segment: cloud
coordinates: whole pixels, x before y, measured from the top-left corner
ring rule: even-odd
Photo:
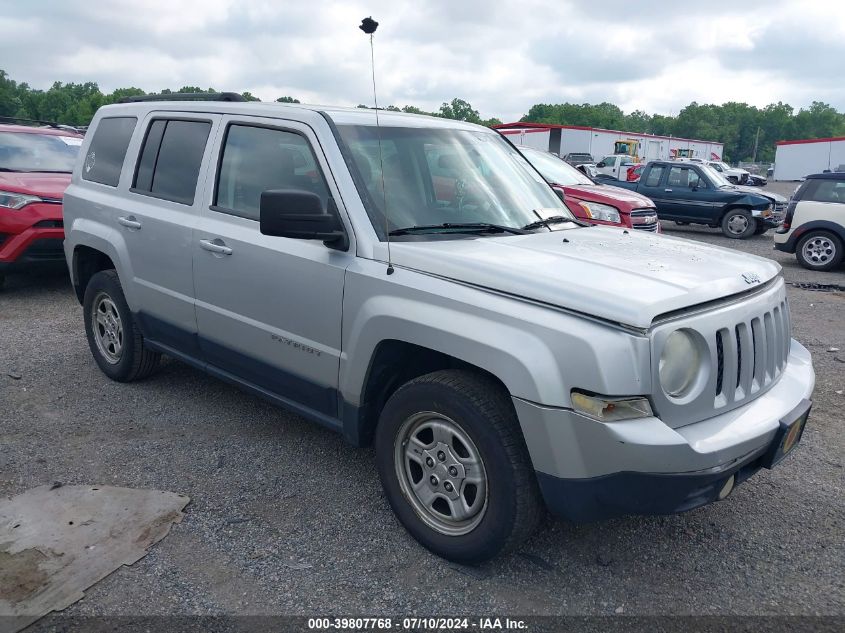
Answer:
[[[58,81],[96,81],[105,91],[134,85],[150,91],[189,85],[250,92],[266,101],[288,94],[306,101],[346,105],[372,102],[368,39],[356,28],[361,18],[371,15],[382,24],[374,38],[380,103],[435,109],[455,96],[467,100],[486,117],[516,120],[535,103],[610,101],[628,111],[636,109],[669,114],[691,102],[743,101],[760,106],[780,100],[801,108],[821,99],[845,111],[845,85],[838,81],[838,65],[845,52],[845,22],[827,1],[747,0],[737,3],[669,3],[658,0],[605,0],[589,3],[572,0],[432,0],[426,3],[396,0],[295,2],[291,0],[44,0],[38,3],[0,0],[0,64],[13,78],[43,89]]]

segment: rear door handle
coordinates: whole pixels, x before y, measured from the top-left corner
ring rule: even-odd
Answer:
[[[671,192],[674,191],[670,188],[665,188],[664,191],[667,192]]]
[[[131,215],[127,217],[118,217],[118,223],[127,228],[136,230],[141,228],[141,223],[133,216]]]
[[[200,245],[203,249],[216,254],[225,255],[232,255],[232,249],[226,245],[220,238],[216,238],[213,240],[200,240]]]

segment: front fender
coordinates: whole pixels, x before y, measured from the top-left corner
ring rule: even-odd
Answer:
[[[607,394],[629,395],[650,393],[649,339],[595,320],[470,287],[422,273],[396,267],[394,275],[386,276],[384,264],[359,259],[347,272],[344,297],[343,342],[339,383],[342,396],[350,404],[360,406],[370,360],[381,341],[398,340],[439,352],[485,370],[498,378],[512,396],[551,406],[569,407],[570,389],[577,388]]]

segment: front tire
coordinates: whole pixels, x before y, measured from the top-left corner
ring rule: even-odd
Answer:
[[[117,273],[113,270],[105,270],[97,273],[92,276],[85,290],[83,305],[86,334],[91,352],[100,369],[111,379],[120,382],[129,382],[145,378],[155,370],[160,360],[160,354],[145,347],[143,339],[125,299]]]
[[[721,230],[726,237],[733,239],[745,239],[753,235],[757,227],[757,222],[749,211],[744,209],[730,209],[725,214],[721,223]]]
[[[800,265],[810,270],[823,271],[828,271],[838,266],[843,261],[843,242],[835,235],[825,231],[812,231],[800,239],[796,246],[796,257]]]
[[[498,383],[488,377],[465,370],[443,370],[424,375],[405,384],[390,397],[381,414],[375,440],[378,471],[389,502],[398,519],[423,546],[443,558],[464,564],[477,564],[517,546],[535,531],[544,513],[540,492],[510,397]]]

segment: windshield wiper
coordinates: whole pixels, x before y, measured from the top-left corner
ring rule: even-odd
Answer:
[[[454,232],[461,232],[465,231],[474,232],[502,233],[503,232],[515,234],[526,234],[525,230],[514,227],[481,222],[479,223],[446,223],[431,225],[419,225],[395,229],[389,232],[389,236],[409,235],[407,234],[434,232],[444,229]]]
[[[552,216],[547,218],[541,219],[530,223],[522,227],[523,230],[531,230],[543,227],[550,228],[549,224],[555,223],[574,222],[573,218],[566,216]]]

